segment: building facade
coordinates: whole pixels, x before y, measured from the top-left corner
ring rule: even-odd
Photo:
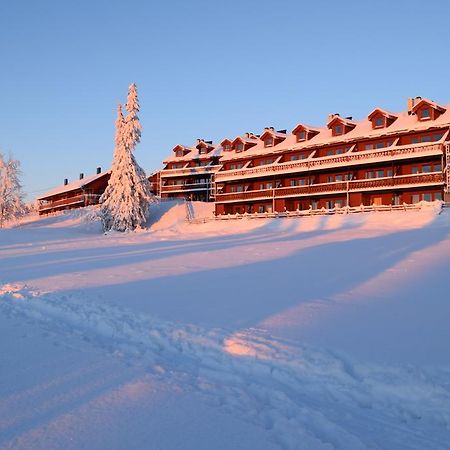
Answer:
[[[223,151],[220,160],[220,169],[215,174],[215,214],[227,214],[265,212],[276,212],[364,205],[386,205],[439,200],[443,199],[448,186],[446,164],[449,151],[450,105],[442,106],[434,102],[417,97],[408,101],[408,110],[401,113],[391,113],[379,108],[374,109],[365,120],[357,121],[335,114],[329,116],[326,127],[313,127],[300,123],[290,132],[266,128],[260,136],[248,133],[244,136],[222,142]]]
[[[65,210],[78,208],[91,205],[98,204],[100,197],[105,190],[109,180],[110,172],[102,172],[99,167],[96,174],[85,178],[81,173],[79,179],[69,183],[67,179],[64,180],[64,184],[48,192],[37,198],[39,215],[47,215],[56,212]]]
[[[180,145],[175,146],[172,151],[172,155],[163,162],[164,166],[159,173],[159,195],[163,198],[184,198],[192,200],[205,201],[213,201],[215,192],[214,185],[214,175],[221,167],[219,162],[222,152],[221,146],[213,145],[211,141],[206,141],[203,139],[198,139],[195,147],[188,147]]]

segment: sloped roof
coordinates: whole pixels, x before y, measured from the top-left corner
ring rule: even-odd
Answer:
[[[110,173],[110,171],[106,171],[90,176],[86,177],[80,180],[76,180],[71,182],[66,185],[61,185],[53,189],[36,198],[39,200],[48,198],[53,196],[83,188],[95,181]]]
[[[424,105],[428,105],[437,110],[441,112],[443,112],[447,109],[433,101],[423,98],[413,106],[412,111],[415,112],[421,107]]]
[[[221,162],[246,159],[250,157],[281,153],[287,150],[306,150],[313,147],[335,145],[349,143],[357,140],[381,138],[408,132],[419,131],[424,131],[435,128],[445,126],[450,126],[450,105],[443,105],[447,110],[434,120],[422,122],[418,120],[416,115],[411,115],[406,111],[398,113],[391,113],[398,117],[392,124],[385,128],[373,128],[371,121],[366,118],[359,121],[353,121],[355,127],[343,135],[332,136],[329,127],[314,128],[318,133],[307,141],[297,142],[295,134],[288,134],[286,139],[282,142],[272,147],[264,147],[264,143],[261,141],[255,146],[243,152],[236,153],[234,150],[224,153],[221,159]]]

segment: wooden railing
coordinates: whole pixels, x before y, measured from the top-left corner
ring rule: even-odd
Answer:
[[[212,166],[207,166],[191,167],[175,169],[164,169],[160,172],[161,178],[177,176],[192,175],[196,175],[207,174],[212,173],[218,171],[221,166],[219,165],[210,165]]]
[[[162,193],[166,192],[181,191],[187,191],[203,189],[204,190],[208,189],[212,189],[212,187],[210,183],[193,183],[189,184],[171,185],[161,186],[161,191]]]
[[[68,206],[81,204],[81,206],[85,206],[95,204],[97,204],[100,197],[100,194],[80,194],[75,196],[65,198],[53,201],[49,201],[41,203],[39,207],[39,211],[44,211],[54,209],[64,209],[64,207]]]
[[[249,191],[237,193],[216,194],[216,203],[227,202],[231,202],[261,199],[303,196],[318,194],[350,192],[370,190],[379,190],[411,185],[435,185],[444,183],[444,178],[442,172],[408,175],[393,177],[346,181],[331,183],[314,184],[306,186],[286,187],[271,189]]]
[[[294,161],[245,169],[241,169],[225,171],[220,171],[215,174],[215,181],[224,181],[228,179],[243,178],[249,178],[283,173],[308,171],[330,167],[354,165],[369,162],[400,159],[411,157],[415,157],[442,154],[443,150],[442,144],[435,143],[433,144],[418,144],[380,149],[355,152],[350,152],[340,155]]]

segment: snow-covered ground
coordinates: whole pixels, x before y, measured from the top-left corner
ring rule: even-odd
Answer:
[[[450,449],[450,297],[447,290],[450,270],[450,212],[431,206],[418,211],[275,219],[248,219],[187,224],[184,203],[166,202],[154,207],[150,230],[129,234],[101,234],[99,223],[86,221],[86,210],[29,222],[14,228],[0,230],[0,449],[264,449]],[[211,216],[211,205],[195,204],[196,218]]]

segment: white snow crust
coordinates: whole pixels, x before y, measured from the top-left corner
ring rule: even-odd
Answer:
[[[418,211],[382,212],[337,216],[228,221],[212,221],[212,205],[193,202],[195,223],[186,222],[186,204],[174,201],[151,206],[151,218],[146,232],[101,234],[101,222],[91,220],[95,207],[31,221],[0,232],[0,448],[5,449],[347,449],[449,449],[450,436],[450,338],[447,281],[450,268],[450,212],[435,205]]]

